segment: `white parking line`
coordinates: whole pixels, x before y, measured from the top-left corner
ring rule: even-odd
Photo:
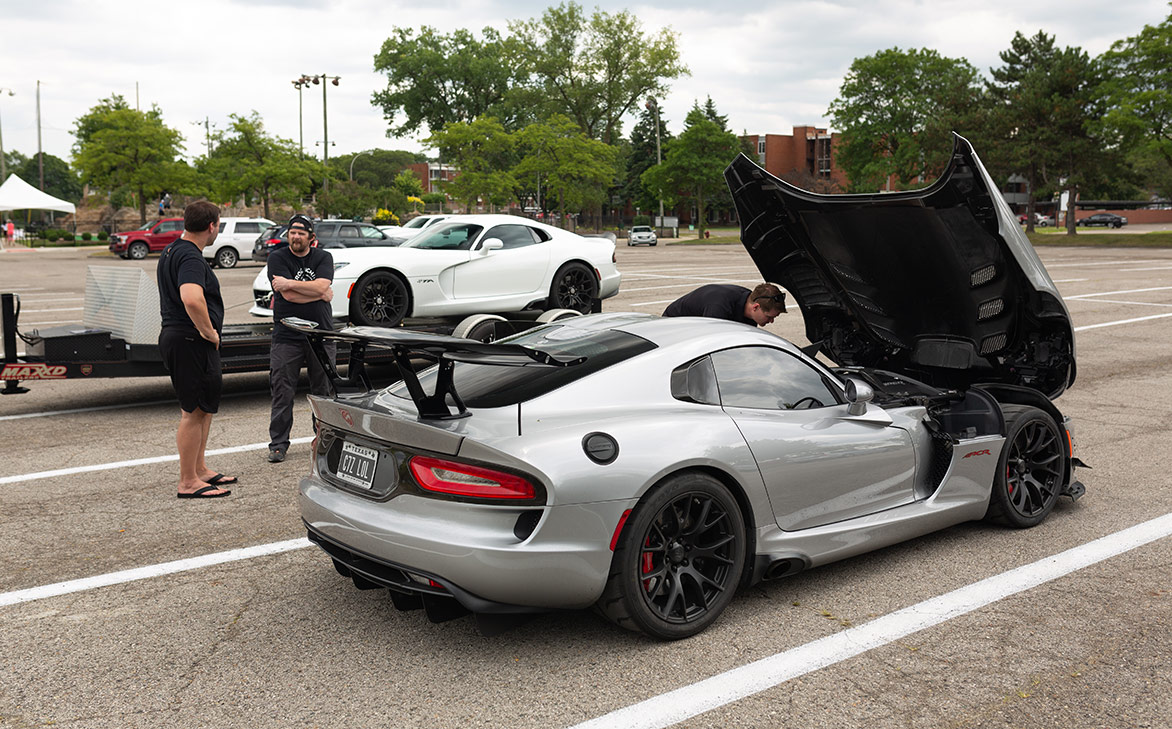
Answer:
[[[1099,328],[1146,321],[1164,318],[1172,316],[1172,313],[1167,313],[1116,321],[1075,327],[1074,330],[1076,332]]]
[[[0,594],[0,607],[56,596],[139,580],[152,578],[214,565],[280,553],[312,546],[306,537],[285,541],[232,550],[148,566],[9,592]]]
[[[1085,278],[1074,278],[1076,279],[1071,279],[1053,280],[1053,283],[1057,284],[1060,283],[1079,282],[1083,282],[1089,280]]]
[[[0,477],[0,485],[63,476],[144,465],[178,461],[178,454],[98,464],[16,475]],[[255,443],[246,445],[230,447],[207,451],[206,456],[212,456],[265,449],[269,448],[267,443]],[[290,440],[291,444],[299,444],[311,442],[313,437],[304,437]]]
[[[1083,299],[1078,301],[1082,303],[1107,303],[1137,306],[1172,307],[1172,304],[1163,303],[1145,302],[1110,299],[1093,298],[1095,299]]]
[[[1161,287],[1153,287],[1134,289],[1084,294],[1066,297],[1062,297],[1066,300],[1074,300],[1092,298],[1102,296],[1158,291],[1172,290],[1172,286],[1165,286]]]
[[[72,311],[83,311],[85,307],[72,307],[70,308],[64,308],[44,309],[38,310],[34,309],[22,310],[21,314],[30,313],[45,313],[49,312]]]
[[[1123,260],[1114,260],[1091,262],[1045,263],[1046,269],[1065,267],[1115,266],[1119,265],[1153,263],[1169,263],[1169,259],[1163,259]]]
[[[1033,588],[1172,534],[1172,513],[1152,520],[897,611],[863,624],[777,654],[576,725],[571,729],[661,729],[779,685],[785,682],[889,644],[904,637],[969,613],[1005,598]]]
[[[1161,270],[1167,270],[1172,269],[1172,266],[1156,266],[1152,267],[1139,268],[1123,269],[1118,269],[1122,272],[1141,272]]]

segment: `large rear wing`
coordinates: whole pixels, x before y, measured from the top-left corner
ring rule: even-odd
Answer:
[[[519,345],[491,343],[427,332],[364,326],[349,327],[336,331],[319,329],[317,323],[294,317],[281,318],[280,324],[307,335],[314,354],[325,370],[335,395],[369,392],[372,388],[365,369],[366,349],[371,346],[390,350],[421,418],[436,419],[454,419],[470,415],[454,387],[452,373],[455,362],[515,367],[524,366],[561,367],[577,365],[585,361],[586,357],[564,359],[542,351]],[[349,342],[350,355],[346,378],[341,376],[327,354],[324,345],[327,340]],[[412,363],[412,358],[421,358],[438,364],[435,392],[430,394],[424,391]],[[452,411],[446,401],[450,396],[457,411]]]

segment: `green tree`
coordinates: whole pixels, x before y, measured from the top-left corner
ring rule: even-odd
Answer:
[[[962,124],[980,100],[979,73],[965,60],[942,57],[933,49],[903,50],[892,48],[853,61],[836,98],[830,105],[829,114],[834,125],[841,130],[842,138],[835,160],[846,174],[854,191],[873,191],[882,188],[890,177],[894,177],[902,189],[912,187],[939,173],[947,163],[952,147],[950,133],[954,130],[963,131]]]
[[[648,96],[664,96],[667,91],[666,82],[689,73],[680,59],[677,34],[668,27],[653,35],[644,32],[637,17],[628,11],[609,13],[596,9],[588,19],[581,6],[573,1],[547,9],[540,19],[510,22],[517,50],[545,102],[546,115],[555,112],[564,114],[574,120],[586,135],[609,144],[617,141],[621,131],[620,120]]]
[[[516,140],[494,117],[482,117],[469,122],[448,123],[441,131],[432,134],[424,143],[439,150],[443,158],[459,168],[459,173],[452,182],[445,183],[444,190],[453,197],[466,203],[470,210],[479,199],[494,206],[506,205],[516,198],[517,183],[511,171],[515,161]]]
[[[363,218],[373,211],[378,203],[373,193],[354,182],[347,180],[339,180],[331,183],[328,190],[319,190],[317,194],[317,206],[323,217],[330,216],[347,219]]]
[[[396,28],[392,36],[385,41],[374,60],[374,70],[387,76],[387,87],[373,94],[373,105],[380,106],[389,125],[388,136],[406,135],[424,128],[434,133],[450,123],[471,121],[480,116],[494,114],[499,116],[506,107],[504,102],[510,88],[523,82],[517,75],[517,65],[511,60],[513,44],[491,28],[484,28],[481,40],[467,30],[460,29],[448,34],[440,34],[434,28],[423,26],[416,37],[410,28]]]
[[[348,179],[353,162],[353,179],[361,185],[371,189],[393,187],[395,178],[409,165],[427,161],[426,156],[420,153],[401,150],[374,149],[355,153],[332,156],[329,161],[330,169],[336,179]]]
[[[231,113],[229,129],[215,135],[213,151],[203,162],[202,167],[219,199],[234,199],[242,195],[258,197],[262,202],[265,217],[271,217],[272,203],[296,204],[312,187],[315,179],[321,178],[321,165],[315,161],[302,159],[297,144],[293,141],[270,136],[265,130],[262,121],[255,111],[248,117]]]
[[[63,200],[76,203],[81,199],[83,187],[77,175],[65,161],[51,154],[43,152],[44,192]],[[39,187],[40,173],[37,156],[25,158],[21,164],[10,170],[34,187]]]
[[[74,164],[80,173],[81,182],[110,191],[113,198],[118,191],[130,191],[136,195],[142,224],[146,222],[146,201],[157,197],[164,191],[181,191],[188,188],[196,179],[189,166],[176,161],[183,136],[179,132],[163,124],[161,112],[156,106],[146,112],[127,108],[120,97],[115,96],[101,102],[75,122]]]
[[[662,190],[665,199],[673,204],[686,196],[694,200],[698,211],[698,236],[702,238],[707,227],[707,203],[726,186],[722,172],[743,148],[742,141],[735,134],[721,129],[720,125],[708,118],[697,104],[686,117],[684,131],[667,147],[664,163],[648,169],[642,176],[643,183],[651,190]]]
[[[545,211],[555,209],[564,217],[566,213],[597,209],[605,199],[608,190],[615,182],[618,176],[619,153],[617,148],[587,137],[573,119],[556,113],[546,121],[531,124],[518,134],[522,159],[511,172],[525,193],[535,194],[539,186],[544,197],[542,207]]]
[[[1139,34],[1117,42],[1101,58],[1105,68],[1105,79],[1101,89],[1107,108],[1103,121],[1106,133],[1124,148],[1144,148],[1139,159],[1148,161],[1154,157],[1161,158],[1168,169],[1172,173],[1172,14],[1157,26],[1146,25]],[[1154,172],[1145,161],[1142,168]]]
[[[1079,48],[1056,48],[1053,37],[1040,32],[1028,39],[1018,31],[1011,42],[1010,48],[999,53],[1003,66],[991,69],[992,79],[987,85],[994,109],[989,118],[993,136],[1001,141],[1002,159],[1010,168],[1026,177],[1030,186],[1027,226],[1032,226],[1034,204],[1038,196],[1048,196],[1062,189],[1069,191],[1073,202],[1081,187],[1096,184],[1111,170],[1116,158],[1092,132],[1102,114],[1097,98],[1101,74],[1097,65]],[[1069,234],[1075,234],[1074,215],[1068,215],[1066,223]]]
[[[648,189],[642,182],[642,173],[659,163],[656,146],[656,122],[654,105],[648,104],[644,108],[635,125],[631,128],[626,168],[626,178],[620,194],[640,210],[645,211],[658,210],[659,197],[656,191]],[[668,120],[663,117],[660,108],[660,156],[673,137],[668,130]]]
[[[402,194],[404,197],[409,196],[420,197],[424,192],[422,181],[414,173],[409,170],[402,170],[395,178],[392,183],[391,187]]]

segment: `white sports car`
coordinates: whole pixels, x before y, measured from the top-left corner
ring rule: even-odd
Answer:
[[[398,247],[367,247],[330,250],[335,265],[332,306],[334,318],[361,325],[395,327],[405,318],[455,317],[481,313],[499,314],[541,309],[572,309],[586,314],[595,301],[613,296],[619,292],[621,276],[616,267],[615,244],[606,238],[588,238],[525,218],[506,215],[465,215],[435,225]],[[251,315],[272,317],[272,293],[265,267],[253,283],[255,304],[250,311]]]

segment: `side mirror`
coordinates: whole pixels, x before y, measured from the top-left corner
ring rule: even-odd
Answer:
[[[854,416],[858,416],[866,413],[866,405],[874,398],[874,392],[871,386],[860,380],[852,378],[847,378],[845,385],[845,394],[849,404],[848,410],[848,414]]]
[[[503,241],[498,238],[488,238],[482,242],[479,251],[482,255],[486,255],[491,250],[503,249],[504,245]]]

